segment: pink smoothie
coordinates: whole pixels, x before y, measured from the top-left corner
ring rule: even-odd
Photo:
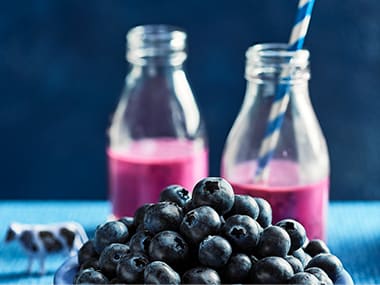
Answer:
[[[125,152],[118,152],[112,149],[108,149],[110,199],[112,203],[114,217],[132,216],[137,208],[145,203],[154,202],[158,201],[161,190],[165,187],[171,184],[178,184],[183,186],[190,191],[197,181],[208,176],[208,151],[197,146],[193,142],[181,140],[168,139],[150,140],[146,139],[133,143]]]
[[[256,164],[252,162],[240,165],[228,179],[232,184],[236,193],[241,194],[248,194],[255,197],[261,197],[269,201],[272,207],[273,213],[273,223],[285,218],[292,218],[297,220],[304,225],[309,239],[317,238],[321,239],[325,239],[325,232],[329,190],[329,178],[327,177],[314,183],[304,183],[300,182],[298,165],[293,162],[282,160],[273,160],[270,164],[270,175],[267,185],[252,184],[255,171]]]

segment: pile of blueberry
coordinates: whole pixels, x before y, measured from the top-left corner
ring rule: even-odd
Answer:
[[[89,283],[96,284],[204,284],[241,283],[252,284],[318,284],[333,285],[343,269],[342,264],[336,256],[332,255],[324,242],[320,240],[307,240],[305,228],[295,220],[285,219],[272,226],[272,210],[268,202],[263,199],[242,195],[235,195],[230,184],[222,178],[210,177],[202,180],[195,185],[192,196],[183,187],[176,185],[169,186],[161,192],[160,202],[153,204],[145,204],[136,211],[134,217],[126,217],[116,221],[107,222],[98,226],[93,239],[84,244],[78,254],[78,258],[80,269],[74,280],[75,284]]]

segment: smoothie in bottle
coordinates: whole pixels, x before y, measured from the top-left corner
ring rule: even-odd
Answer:
[[[286,51],[287,45],[283,44],[264,44],[251,47],[247,52],[247,63],[246,68],[247,90],[241,110],[229,134],[225,147],[222,162],[222,174],[233,186],[236,193],[246,194],[267,199],[271,204],[273,212],[273,223],[285,218],[294,218],[304,225],[309,238],[325,238],[326,219],[329,193],[329,159],[326,143],[309,98],[308,81],[310,76],[309,67],[309,52],[305,50],[294,52]],[[258,155],[267,125],[270,109],[279,83],[284,83],[284,79],[290,87],[289,97],[290,99],[279,135],[279,139],[272,159],[268,164],[269,175],[264,181],[256,181],[255,177]],[[281,78],[281,73],[287,68],[292,70],[292,78]]]
[[[119,217],[132,215],[138,207],[145,203],[157,202],[162,189],[171,184],[179,184],[190,190],[197,181],[208,175],[208,152],[205,131],[197,105],[183,68],[183,63],[186,58],[186,34],[181,30],[173,27],[161,25],[148,25],[134,28],[127,35],[127,59],[131,65],[131,69],[126,78],[126,84],[112,121],[109,131],[110,144],[107,151],[109,172],[109,192],[114,216]]]

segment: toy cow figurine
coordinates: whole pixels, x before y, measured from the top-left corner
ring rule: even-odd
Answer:
[[[18,240],[28,256],[28,273],[30,273],[32,269],[33,260],[37,258],[40,263],[40,275],[44,274],[44,262],[47,255],[54,253],[62,253],[66,255],[74,255],[88,239],[88,238],[83,228],[80,224],[73,222],[65,222],[67,223],[47,224],[28,224],[12,223],[9,227],[6,236],[6,242],[9,242],[13,240]]]

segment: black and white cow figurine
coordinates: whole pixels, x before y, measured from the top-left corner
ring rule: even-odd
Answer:
[[[12,223],[9,227],[5,239],[7,243],[14,240],[18,240],[28,256],[28,273],[30,273],[32,269],[33,259],[39,259],[40,265],[40,274],[44,274],[45,269],[44,266],[46,256],[53,253],[62,253],[65,255],[72,255],[76,254],[84,242],[85,243],[88,239],[88,238],[83,228],[80,224],[73,222],[65,222],[67,223],[45,224],[28,224]]]

